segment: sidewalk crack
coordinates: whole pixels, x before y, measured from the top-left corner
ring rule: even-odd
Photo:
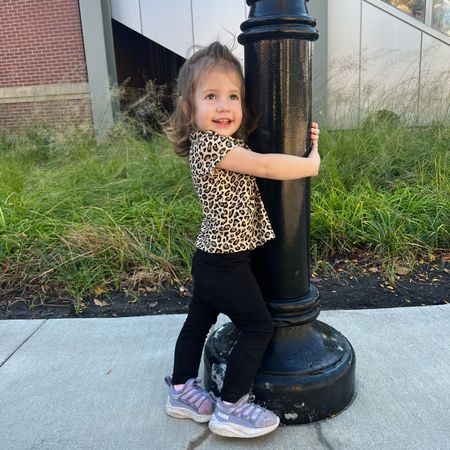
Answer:
[[[204,431],[195,438],[189,441],[185,449],[186,450],[194,450],[196,449],[205,442],[212,433],[210,431],[207,427]]]
[[[329,450],[333,450],[334,448],[329,442],[324,435],[323,432],[321,425],[321,423],[315,423],[314,426],[317,436],[317,437],[319,441],[324,447],[325,448]]]
[[[4,361],[0,363],[0,368],[2,368],[9,360],[34,334],[45,324],[48,319],[44,319],[42,323],[21,343],[20,344],[10,355],[8,355]]]

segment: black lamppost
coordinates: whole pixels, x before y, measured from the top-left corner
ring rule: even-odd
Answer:
[[[317,320],[320,311],[318,290],[310,281],[310,231],[310,179],[279,181],[261,179],[257,182],[277,238],[255,251],[254,268],[275,325],[274,337],[264,357],[253,387],[258,402],[277,413],[285,424],[306,423],[333,416],[351,402],[355,391],[355,357],[353,348],[345,337],[333,328]],[[311,120],[311,71],[312,41],[317,39],[316,22],[308,13],[305,0],[246,0],[251,7],[248,20],[241,25],[242,33],[238,39],[245,48],[246,101],[250,111],[258,114],[258,128],[249,141],[253,150],[263,153],[275,152],[303,156],[309,145],[309,128]],[[217,393],[220,389],[226,365],[226,359],[234,344],[237,331],[229,322],[210,336],[205,347],[205,383],[207,388]]]

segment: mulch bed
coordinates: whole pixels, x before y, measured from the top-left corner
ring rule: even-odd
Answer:
[[[407,307],[446,304],[450,303],[450,265],[448,261],[432,264],[425,264],[412,273],[396,276],[395,284],[387,282],[377,267],[373,266],[358,275],[353,275],[343,268],[347,261],[335,265],[332,271],[312,273],[311,280],[319,289],[322,310]],[[82,312],[77,314],[70,298],[45,298],[45,303],[31,306],[29,301],[16,295],[3,296],[0,300],[0,319],[27,319],[117,317],[187,313],[192,290],[192,284],[184,287],[167,287],[158,293],[145,293],[138,297],[130,297],[120,293],[111,293],[94,298],[84,298]]]

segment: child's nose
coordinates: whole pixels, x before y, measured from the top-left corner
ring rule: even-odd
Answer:
[[[219,102],[217,104],[217,110],[220,111],[228,111],[229,109],[229,107],[228,100],[224,99],[225,100],[219,100]]]

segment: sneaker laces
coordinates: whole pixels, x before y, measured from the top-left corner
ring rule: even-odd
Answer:
[[[253,395],[248,395],[243,397],[239,400],[237,405],[232,408],[238,418],[243,418],[252,422],[252,423],[256,423],[259,418],[268,410],[265,408],[255,403],[254,404],[255,396]]]
[[[181,400],[198,409],[202,406],[205,401],[211,399],[216,403],[215,397],[212,396],[198,385],[202,380],[197,378],[198,379],[193,379],[187,380],[183,388],[179,391],[177,391],[173,388],[171,394],[174,399]],[[167,376],[164,381],[171,387],[173,387],[171,378]]]

